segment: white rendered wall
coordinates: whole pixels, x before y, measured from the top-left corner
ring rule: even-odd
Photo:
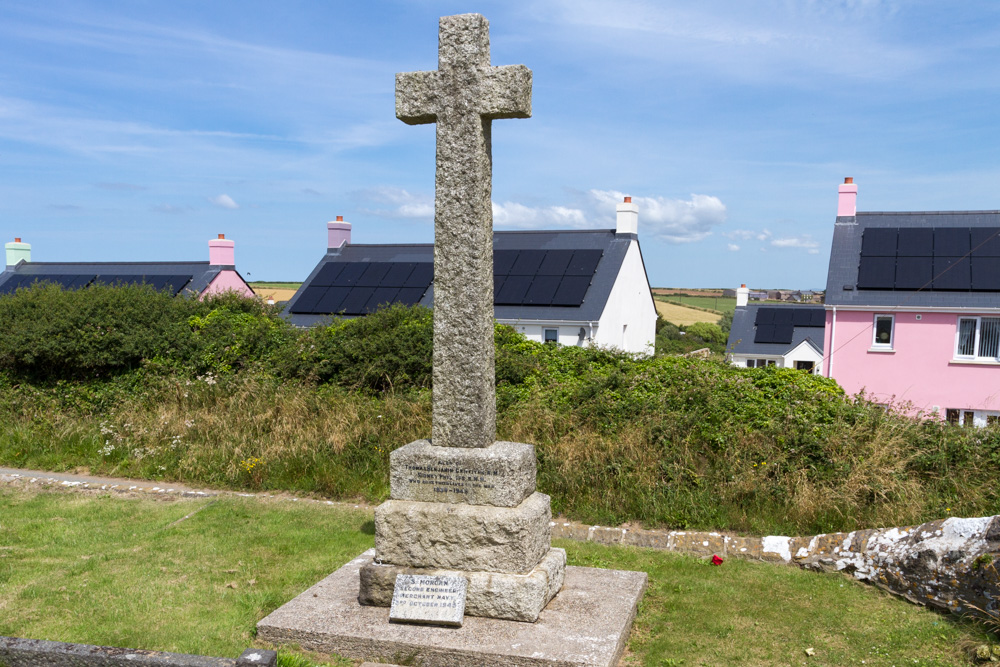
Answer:
[[[795,368],[797,361],[810,361],[814,363],[814,373],[819,373],[823,357],[816,349],[804,341],[784,356],[784,367]]]
[[[632,240],[627,251],[617,278],[600,319],[594,339],[594,344],[604,347],[614,347],[628,352],[653,355],[655,341],[656,313],[637,241]]]
[[[511,325],[515,330],[524,335],[530,340],[538,342],[544,342],[544,329],[556,329],[558,333],[558,344],[565,346],[584,346],[588,344],[588,339],[591,335],[589,323],[538,323],[530,321],[519,321],[497,320],[501,323]],[[581,328],[585,329],[585,337],[581,340],[579,334]]]

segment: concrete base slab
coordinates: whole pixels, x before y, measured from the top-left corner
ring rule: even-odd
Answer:
[[[646,573],[567,566],[563,587],[534,623],[528,623],[467,616],[461,628],[404,625],[389,622],[387,607],[362,606],[357,600],[360,568],[373,557],[373,550],[364,553],[257,623],[258,639],[276,643],[293,643],[309,650],[336,654],[355,659],[439,667],[592,666],[610,667],[617,664],[648,581]]]

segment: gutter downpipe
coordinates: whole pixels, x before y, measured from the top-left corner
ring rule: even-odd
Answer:
[[[832,378],[833,364],[833,357],[835,346],[835,331],[837,307],[833,304],[832,308],[831,331],[830,350],[828,356],[828,378]]]

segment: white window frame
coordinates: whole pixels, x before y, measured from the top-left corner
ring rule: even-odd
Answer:
[[[558,344],[559,340],[559,328],[543,328],[543,343],[549,343]],[[553,332],[556,338],[549,340],[547,336],[549,332]]]
[[[876,313],[873,317],[873,331],[871,348],[878,350],[892,350],[894,345],[894,333],[895,317],[893,314],[881,313]],[[877,339],[878,323],[880,318],[887,318],[890,322],[889,342],[882,342]]]
[[[981,342],[982,324],[983,320],[996,320],[1000,327],[1000,317],[966,316],[961,316],[957,318],[956,327],[954,353],[954,358],[958,360],[1000,362],[1000,345],[998,345],[998,353],[994,356],[979,356]],[[972,354],[960,354],[959,350],[962,324],[963,321],[975,321],[975,328]]]

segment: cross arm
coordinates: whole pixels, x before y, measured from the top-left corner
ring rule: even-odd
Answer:
[[[396,74],[396,87],[395,91],[396,111],[396,117],[410,125],[433,123],[437,119],[438,75],[437,71],[422,71],[401,73]]]
[[[496,119],[509,118],[530,118],[531,112],[532,70],[523,65],[508,65],[510,66],[492,67],[487,70],[481,91],[482,96],[481,112],[485,116]]]

